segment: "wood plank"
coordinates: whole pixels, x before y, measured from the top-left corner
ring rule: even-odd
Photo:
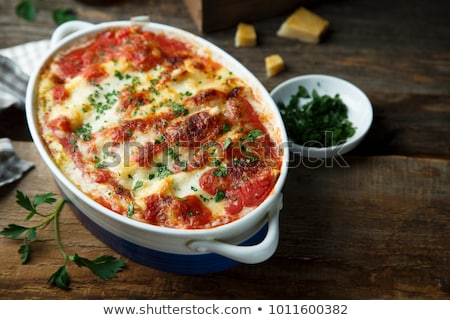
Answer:
[[[450,96],[418,94],[402,94],[368,93],[374,110],[374,118],[373,123],[365,139],[352,153],[359,155],[411,155],[443,156],[450,160]]]
[[[269,261],[256,265],[241,265],[220,273],[203,276],[188,276],[171,274],[145,267],[129,260],[129,266],[114,280],[103,282],[87,271],[73,266],[69,269],[73,282],[73,290],[66,292],[46,285],[47,278],[63,262],[50,229],[40,233],[29,263],[20,266],[17,241],[0,238],[0,257],[3,261],[0,274],[0,298],[20,299],[25,296],[30,299],[114,299],[137,298],[184,299],[293,299],[316,298],[450,298],[450,272],[448,268],[450,235],[450,217],[444,209],[450,207],[450,162],[446,160],[403,157],[399,156],[365,157],[354,156],[319,165],[294,159],[284,191],[284,207],[281,213],[280,244],[277,253]],[[44,192],[58,192],[48,170],[40,159],[31,142],[14,142],[16,150],[23,158],[34,162],[37,166],[19,182],[1,190],[0,203],[0,228],[10,223],[22,223],[25,214],[15,203],[15,190],[20,189],[31,195]],[[61,217],[61,237],[67,251],[93,258],[100,254],[117,255],[86,230],[75,217],[68,207],[64,207]]]
[[[228,28],[234,27],[240,22],[244,22],[248,23],[283,14],[291,13],[295,9],[302,5],[306,5],[315,1],[301,0],[279,0],[275,6],[271,0],[184,0],[185,5],[199,30],[203,32],[210,32],[217,31]]]

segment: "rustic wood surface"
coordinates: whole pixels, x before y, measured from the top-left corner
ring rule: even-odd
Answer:
[[[123,19],[148,13],[154,21],[169,24],[199,34],[226,50],[251,70],[269,90],[284,80],[297,75],[316,73],[330,74],[350,80],[366,92],[373,104],[374,122],[369,134],[359,147],[344,157],[345,162],[326,162],[314,169],[300,159],[294,157],[284,191],[284,205],[280,218],[280,243],[276,254],[266,262],[255,265],[240,265],[219,273],[197,276],[179,275],[156,270],[128,261],[128,267],[115,279],[103,282],[86,270],[71,266],[72,290],[65,291],[46,285],[47,278],[63,263],[51,230],[42,231],[34,244],[30,263],[21,266],[17,252],[20,242],[0,237],[0,299],[450,299],[450,25],[448,18],[450,2],[443,0],[430,3],[423,1],[319,1],[309,8],[331,21],[331,30],[320,45],[307,45],[276,37],[275,32],[286,16],[279,16],[255,22],[259,38],[257,48],[233,48],[234,29],[201,34],[181,1],[115,1],[113,5],[91,6],[83,2],[65,1],[46,1],[49,7],[66,6],[76,9],[80,19],[95,22]],[[15,204],[15,190],[19,189],[31,195],[46,192],[57,192],[57,188],[29,138],[22,114],[14,111],[0,113],[0,135],[11,137],[19,156],[35,163],[36,167],[21,180],[0,189],[0,229],[11,223],[22,223],[26,213]],[[41,11],[36,21],[28,22],[15,17],[14,8],[18,1],[0,0],[0,49],[30,41],[49,38],[55,27],[49,12]],[[89,233],[66,205],[60,219],[62,241],[67,251],[94,258],[100,253],[118,255]],[[263,62],[265,55],[279,53],[286,59],[287,69],[282,74],[270,79],[266,78]]]

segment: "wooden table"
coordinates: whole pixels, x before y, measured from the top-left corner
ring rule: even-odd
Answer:
[[[351,1],[321,1],[309,8],[330,20],[331,30],[320,45],[309,45],[275,37],[275,32],[286,16],[279,16],[254,23],[260,39],[257,48],[237,48],[233,46],[234,28],[202,35],[234,56],[252,71],[268,89],[293,76],[315,73],[329,74],[347,79],[364,90],[374,106],[374,122],[369,134],[359,147],[344,157],[348,167],[341,167],[334,163],[314,169],[307,168],[300,160],[289,172],[284,191],[284,205],[280,219],[280,243],[276,254],[266,262],[256,265],[240,265],[219,273],[199,276],[177,275],[156,270],[128,261],[128,267],[114,280],[103,282],[86,270],[70,266],[73,290],[65,291],[46,285],[47,278],[62,262],[51,229],[40,233],[29,264],[20,265],[17,241],[0,238],[0,299],[334,299],[450,299],[450,26],[448,18],[450,2],[443,0],[431,3],[424,1],[355,0]],[[25,214],[15,203],[15,189],[32,194],[58,191],[49,173],[28,137],[22,115],[10,112],[0,114],[4,121],[7,116],[9,125],[3,124],[1,131],[14,139],[14,145],[21,158],[34,162],[36,167],[21,180],[0,190],[0,228],[12,223],[22,224]],[[98,7],[66,0],[48,1],[49,7],[64,6],[74,8],[81,19],[93,22],[123,19],[148,13],[154,21],[169,24],[195,33],[199,33],[181,1],[116,1],[114,5]],[[14,1],[0,0],[0,47],[8,47],[30,41],[49,38],[55,27],[48,12],[41,10],[35,22],[28,22],[15,17]],[[67,251],[93,258],[100,253],[117,255],[89,233],[66,205],[60,219],[62,241]],[[264,56],[279,52],[284,58],[288,67],[282,74],[270,79],[265,77]]]

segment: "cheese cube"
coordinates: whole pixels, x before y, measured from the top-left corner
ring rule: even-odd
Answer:
[[[274,55],[267,56],[265,59],[265,65],[267,76],[267,77],[271,77],[274,76],[279,73],[283,70],[285,66],[284,62],[282,58],[279,54],[272,54]]]
[[[284,37],[298,40],[303,42],[310,43],[319,43],[322,36],[329,26],[329,22],[323,18],[312,12],[308,10],[303,7],[300,7],[290,16],[286,19],[277,32],[278,37]]]
[[[239,23],[237,29],[235,36],[235,47],[252,47],[256,46],[256,42],[257,38],[256,32],[254,26],[249,24],[243,23]]]

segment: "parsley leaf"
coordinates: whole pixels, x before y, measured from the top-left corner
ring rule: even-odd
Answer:
[[[1,235],[8,238],[15,239],[15,240],[20,239],[20,236],[24,233],[28,231],[29,231],[30,228],[14,224],[9,224],[7,228],[4,228],[1,232],[0,230],[0,235]]]
[[[224,192],[222,190],[218,189],[216,193],[214,198],[215,202],[218,202],[224,199],[225,197],[226,199],[226,196]]]
[[[33,198],[32,202],[29,197],[25,195],[19,190],[17,190],[16,193],[16,203],[20,205],[22,207],[30,212],[26,218],[25,220],[27,221],[31,219],[35,214],[39,214],[36,208],[41,204],[45,203],[49,204],[53,204],[57,200],[54,198],[55,194],[54,193],[50,193],[42,194],[38,195]]]
[[[116,273],[122,270],[126,265],[124,261],[108,255],[103,255],[93,260],[90,260],[82,257],[75,253],[75,255],[68,258],[80,267],[86,267],[103,280],[107,280],[118,277]]]
[[[127,211],[127,215],[128,217],[132,217],[134,214],[134,204],[135,203],[131,202],[128,204]]]
[[[221,128],[223,132],[229,132],[231,129],[230,125],[229,125],[225,123],[226,124],[223,124]]]
[[[263,135],[263,131],[258,129],[254,129],[256,130],[252,130],[248,133],[247,138],[247,140],[251,142],[254,142],[256,138]]]
[[[16,7],[16,15],[28,21],[34,21],[35,19],[37,10],[35,5],[30,1],[21,1]]]
[[[29,211],[35,211],[35,209],[29,198],[29,197],[24,194],[19,190],[16,190],[16,203],[18,204],[25,209]]]
[[[185,116],[189,114],[189,110],[188,110],[182,105],[178,103],[176,103],[170,100],[169,105],[171,107],[173,112],[175,113],[176,117]]]
[[[28,229],[28,232],[26,238],[27,239],[31,241],[35,240],[37,237],[37,227],[32,227]]]
[[[187,169],[187,160],[182,160],[180,163],[180,168],[183,172],[184,171]]]
[[[224,150],[228,148],[232,141],[230,137],[228,137],[224,143],[223,148]]]
[[[47,282],[47,283],[55,285],[58,287],[66,290],[70,288],[71,280],[71,279],[69,275],[66,270],[66,266],[64,263],[64,265],[57,269],[57,271],[52,274],[49,278]]]
[[[28,242],[29,241],[24,240],[24,244],[19,248],[18,252],[21,256],[21,263],[24,264],[28,261],[29,254],[30,250],[30,246]]]
[[[54,9],[52,12],[53,21],[58,25],[68,21],[74,20],[78,17],[75,11],[69,8],[60,8],[58,9]]]
[[[228,172],[227,168],[223,166],[219,166],[218,169],[217,169],[212,172],[214,176],[218,177],[222,177],[226,176]]]
[[[139,180],[137,182],[136,180],[135,186],[134,184],[133,191],[134,191],[138,189],[143,186],[143,181]]]
[[[163,179],[172,174],[174,173],[167,167],[167,166],[162,163],[157,163],[157,177],[161,179]]]
[[[29,242],[35,240],[37,235],[36,227],[26,227],[14,224],[9,224],[7,228],[4,228],[1,232],[0,230],[0,235],[4,235],[2,236],[16,240],[18,240],[23,234],[23,245],[19,248],[18,253],[20,254],[21,262],[24,265],[27,261],[29,256],[30,250]]]
[[[36,207],[42,203],[51,204],[55,203],[57,201],[56,198],[53,198],[57,195],[53,193],[47,193],[45,194],[40,194],[35,196],[33,200],[33,204],[35,208]]]

